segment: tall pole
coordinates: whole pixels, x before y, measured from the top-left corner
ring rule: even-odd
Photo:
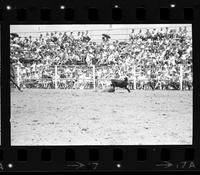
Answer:
[[[93,87],[94,91],[96,88],[95,85],[96,87],[95,78],[95,65],[93,63]]]
[[[180,90],[183,90],[183,85],[182,87],[183,83],[183,66],[184,65],[180,64]]]
[[[134,90],[136,90],[136,67],[134,63],[133,69],[134,77],[133,76],[134,82]]]
[[[58,88],[57,83],[57,75],[58,77],[57,72],[57,65],[55,65],[55,89],[57,89]]]
[[[17,66],[17,84],[19,88],[20,86],[20,68],[18,64]]]

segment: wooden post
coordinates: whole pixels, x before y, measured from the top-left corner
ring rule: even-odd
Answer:
[[[180,90],[183,90],[183,85],[182,87],[183,81],[183,66],[184,65],[180,64]]]
[[[34,65],[34,80],[36,77],[36,65]]]
[[[95,65],[93,65],[93,85],[94,91],[96,89],[95,76]]]
[[[159,89],[162,90],[161,81],[159,83]]]
[[[58,87],[57,82],[57,75],[58,77],[57,72],[57,65],[55,65],[55,89],[59,88]]]
[[[133,76],[134,82],[134,90],[136,90],[136,67],[134,63],[133,69],[134,77]]]
[[[17,66],[17,84],[19,88],[20,86],[20,68],[18,64]]]

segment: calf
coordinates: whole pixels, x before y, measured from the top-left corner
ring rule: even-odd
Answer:
[[[128,90],[129,93],[130,91],[127,86],[128,84],[128,80],[127,76],[124,80],[120,80],[112,79],[111,81],[111,85],[115,90],[115,86],[116,87],[124,88]]]

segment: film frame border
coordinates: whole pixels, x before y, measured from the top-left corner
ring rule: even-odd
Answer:
[[[55,1],[48,2],[39,0],[35,1],[16,1],[12,0],[8,1],[3,0],[0,10],[0,20],[2,31],[2,78],[2,94],[4,94],[2,98],[2,129],[2,144],[0,148],[0,170],[2,166],[4,171],[52,171],[57,170],[61,171],[92,170],[100,171],[103,170],[121,170],[125,171],[136,170],[200,170],[200,139],[200,127],[197,126],[200,123],[198,107],[200,98],[197,72],[199,65],[198,55],[200,55],[200,33],[199,35],[200,27],[198,20],[200,16],[200,1],[198,0],[192,2],[187,0],[159,1],[159,0],[136,2],[129,0],[125,2],[119,1],[92,1],[60,1],[59,3]],[[10,25],[15,24],[86,24],[154,24],[158,23],[163,24],[171,23],[192,24],[193,46],[193,59],[194,71],[193,76],[194,80],[193,101],[193,145],[177,145],[119,146],[42,146],[10,146],[10,124],[8,115],[10,115],[10,97],[9,82],[10,74],[9,67],[4,66],[9,65],[10,49]],[[88,9],[92,9],[92,14],[97,12],[98,19],[90,19]],[[168,7],[173,3],[177,8]],[[73,13],[72,17],[65,19]],[[65,9],[60,9],[63,4]],[[23,19],[24,13],[27,18]],[[64,154],[71,155],[65,157]],[[167,156],[172,155],[171,159]],[[70,11],[66,13],[66,9]],[[49,169],[50,165],[52,169]]]

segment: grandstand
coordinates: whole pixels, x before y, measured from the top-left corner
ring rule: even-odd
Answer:
[[[11,59],[15,62],[18,85],[25,87],[41,87],[39,82],[44,81],[45,87],[53,88],[62,87],[73,87],[66,84],[76,84],[79,82],[86,83],[84,87],[91,87],[95,88],[95,76],[98,75],[99,84],[106,84],[112,78],[121,78],[128,77],[130,81],[130,86],[135,88],[143,89],[152,81],[151,74],[156,74],[155,86],[160,89],[186,89],[190,90],[192,87],[192,29],[190,24],[181,25],[177,24],[169,25],[95,25],[91,26],[87,25],[67,25],[52,26],[44,25],[26,26],[22,29],[20,25],[11,28],[11,34],[15,33],[17,37],[11,37]],[[109,38],[106,42],[102,41],[102,34],[106,34]],[[67,66],[73,66],[73,71],[67,73]],[[84,41],[84,37],[89,37],[89,41]],[[65,68],[64,73],[59,70]],[[43,75],[45,69],[47,76]],[[105,66],[103,71],[100,67]],[[84,68],[86,64],[89,68]],[[84,81],[80,78],[84,76]]]

